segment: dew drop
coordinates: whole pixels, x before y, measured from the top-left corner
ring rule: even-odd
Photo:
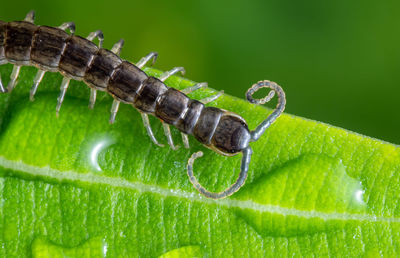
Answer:
[[[364,201],[364,197],[365,191],[366,190],[362,189],[362,185],[361,182],[357,182],[357,185],[355,189],[354,188],[353,201],[354,205],[361,207],[364,207],[366,205]]]
[[[365,191],[360,181],[350,176],[341,160],[324,155],[310,154],[305,154],[293,160],[289,161],[279,168],[260,178],[237,193],[234,198],[241,201],[244,206],[235,208],[235,212],[261,234],[271,236],[290,236],[308,233],[314,233],[342,227],[345,221],[356,219],[368,213],[364,198]]]
[[[108,245],[104,242],[103,247],[103,257],[106,257],[108,249]]]
[[[99,172],[103,171],[99,163],[99,156],[101,152],[105,150],[116,142],[114,138],[113,137],[108,135],[105,135],[101,137],[96,137],[95,140],[90,140],[88,145],[88,149],[87,153],[90,166],[95,170]]]

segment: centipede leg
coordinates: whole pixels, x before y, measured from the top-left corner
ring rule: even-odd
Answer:
[[[30,100],[33,101],[34,101],[34,96],[38,88],[38,87],[44,76],[45,72],[44,70],[39,69],[35,76],[35,77],[33,81],[33,86],[31,87],[30,94]]]
[[[35,16],[35,12],[33,10],[29,12],[28,12],[24,20],[25,21],[27,22],[34,23]]]
[[[73,22],[66,22],[64,23],[57,28],[59,28],[65,31],[68,29],[72,35],[73,34],[75,33],[76,26],[75,28],[75,23]]]
[[[185,69],[182,67],[176,67],[174,68],[169,71],[164,72],[159,78],[160,81],[164,81],[171,76],[179,72],[183,75],[185,74]]]
[[[180,91],[185,94],[189,94],[199,89],[203,88],[207,88],[208,86],[208,84],[204,82],[202,83],[198,83],[193,86],[186,88]]]
[[[164,131],[164,133],[167,138],[168,143],[173,150],[177,150],[179,147],[180,146],[175,146],[173,141],[169,125],[163,122],[162,123]]]
[[[116,115],[118,111],[119,107],[120,101],[118,101],[114,99],[113,103],[112,104],[111,111],[110,120],[109,118],[109,123],[112,124],[115,122]]]
[[[114,44],[111,50],[111,52],[115,53],[116,55],[120,55],[121,50],[124,44],[124,40],[122,39],[121,39],[116,43]]]
[[[2,80],[1,77],[1,73],[0,76],[0,93],[5,93],[6,91],[4,87],[3,86]]]
[[[190,148],[188,136],[186,134],[182,133],[181,134],[183,143],[185,148],[188,149]]]
[[[92,32],[87,36],[87,38],[90,42],[91,41],[95,39],[96,37],[99,41],[99,45],[98,43],[99,48],[102,48],[103,43],[104,39],[104,36],[102,31],[100,30],[96,30],[98,31]]]
[[[92,41],[96,38],[98,38],[99,44],[98,43],[99,48],[102,48],[103,43],[104,39],[104,36],[101,30],[96,30],[98,31],[92,32],[90,33],[87,38],[88,40]],[[95,88],[91,88],[90,91],[89,109],[93,109],[95,104],[97,94],[97,90]]]
[[[67,90],[70,82],[70,78],[66,77],[64,77],[61,84],[60,90],[60,94],[57,100],[58,100],[56,108],[56,114],[58,117],[60,109],[62,104]]]
[[[155,137],[150,124],[148,117],[148,115],[144,113],[140,112],[143,122],[144,126],[146,129],[148,135],[153,142],[155,144],[161,147],[164,147],[164,145],[159,143]]]
[[[91,109],[93,109],[95,104],[97,92],[97,90],[93,88],[90,88],[90,92],[89,107]]]
[[[15,87],[16,86],[18,77],[20,72],[21,66],[19,65],[14,65],[13,68],[10,78],[10,81],[7,87],[8,92],[11,92]]]
[[[114,99],[113,103],[112,103],[110,119],[109,118],[109,123],[111,124],[115,122],[115,118],[119,108],[120,101],[118,101]],[[121,39],[116,43],[115,43],[111,50],[114,53],[118,55],[119,55],[122,48],[124,44],[124,41],[125,40]]]
[[[207,97],[203,99],[200,100],[200,102],[203,102],[201,103],[206,104],[214,101],[220,97],[224,92],[225,91],[221,91],[216,94],[209,97]]]
[[[136,62],[136,66],[139,68],[143,68],[152,58],[152,64],[153,66],[156,61],[158,56],[158,53],[156,52],[150,52],[149,54],[144,57],[141,58],[137,64]]]

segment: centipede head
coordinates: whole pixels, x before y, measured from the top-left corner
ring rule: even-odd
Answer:
[[[248,147],[251,140],[251,134],[249,130],[246,122],[243,118],[238,115],[231,112],[226,112],[220,119],[218,126],[214,134],[212,141],[213,150],[223,155],[228,156],[232,156],[238,154]]]

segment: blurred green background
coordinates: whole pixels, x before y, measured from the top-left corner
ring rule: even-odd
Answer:
[[[400,28],[399,1],[347,1],[343,0],[331,1],[311,0],[307,1],[271,0],[246,1],[242,0],[218,1],[205,0],[195,1],[167,1],[163,0],[143,1],[132,0],[128,1],[80,1],[76,0],[60,1],[2,1],[0,8],[0,19],[7,21],[24,19],[25,13],[32,9],[36,10],[36,24],[57,26],[66,21],[74,21],[77,26],[77,34],[85,36],[91,31],[102,29],[105,35],[105,47],[109,48],[120,38],[127,40],[121,55],[126,59],[135,62],[150,51],[157,51],[160,55],[155,67],[164,70],[183,65],[187,71],[186,77],[196,81],[207,81],[212,88],[223,89],[226,93],[243,98],[248,87],[259,80],[268,79],[275,81],[284,87],[287,95],[287,112],[293,114],[339,126],[359,133],[400,144],[400,116]]]

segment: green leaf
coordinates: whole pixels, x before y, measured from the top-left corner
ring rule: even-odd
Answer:
[[[251,144],[254,152],[246,185],[232,197],[216,201],[202,197],[191,185],[186,174],[186,163],[192,152],[202,150],[206,155],[195,163],[195,172],[202,184],[214,191],[222,190],[234,182],[239,172],[240,156],[224,157],[204,148],[190,136],[191,149],[181,147],[176,151],[155,146],[147,136],[138,112],[129,105],[121,105],[114,125],[108,123],[111,97],[101,92],[94,110],[87,109],[89,92],[88,87],[80,82],[72,82],[58,118],[55,109],[61,75],[46,73],[34,102],[28,100],[35,69],[23,67],[17,88],[10,94],[0,95],[0,190],[0,230],[0,257],[52,255],[56,256],[79,255],[118,257],[134,256],[155,257],[164,255],[179,256],[243,257],[276,256],[396,256],[400,255],[400,211],[399,200],[400,150],[397,146],[318,122],[286,114],[282,115],[257,142]],[[252,129],[266,117],[271,110],[225,95],[211,104],[237,113],[245,118]],[[193,82],[177,77],[172,77],[166,81],[170,87],[183,88],[190,86]],[[158,120],[150,119],[158,140],[166,143]],[[197,99],[214,94],[213,90],[207,88],[191,95]],[[11,71],[11,65],[0,67],[4,84]],[[181,142],[179,131],[172,129],[175,142]],[[148,74],[159,75],[159,70],[145,69]]]
[[[39,238],[35,238],[32,243],[32,257],[35,258],[43,257],[62,258],[66,257],[70,258],[93,257],[105,257],[107,251],[107,247],[104,242],[102,238],[92,238],[78,247],[70,248],[59,246],[49,242],[45,239]]]
[[[159,257],[161,258],[189,258],[202,257],[205,255],[204,254],[199,246],[184,246],[186,247],[179,248],[168,252]]]

